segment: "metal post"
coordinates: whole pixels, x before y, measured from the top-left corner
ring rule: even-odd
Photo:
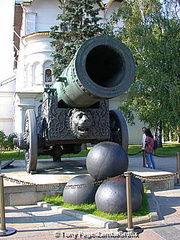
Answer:
[[[5,219],[5,211],[4,196],[4,189],[3,180],[3,176],[4,175],[0,174],[0,212],[1,222],[0,237],[2,236],[6,236],[11,235],[17,232],[16,231],[16,230],[12,228],[6,228]]]
[[[143,151],[143,167],[146,167],[146,151],[145,150],[141,150]]]
[[[1,192],[0,197],[0,208],[1,224],[1,231],[4,232],[6,231],[5,222],[5,217],[4,202],[4,193],[3,186],[4,188],[3,183],[3,176],[4,175],[0,174],[0,194]]]
[[[133,232],[139,234],[144,231],[143,230],[142,228],[137,226],[135,227],[133,227],[132,214],[132,203],[131,186],[131,178],[132,172],[125,172],[124,175],[126,178],[126,189],[127,205],[127,224],[128,222],[127,226],[126,231],[131,232]]]
[[[127,215],[128,225],[126,230],[128,231],[132,231],[133,230],[132,215],[132,204],[131,189],[131,172],[125,172],[124,174],[126,178],[126,189],[127,205]]]
[[[177,184],[180,184],[180,152],[178,152],[177,155],[177,170],[179,173],[177,175]]]

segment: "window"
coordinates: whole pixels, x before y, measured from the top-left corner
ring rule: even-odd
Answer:
[[[52,73],[51,69],[46,69],[45,72],[45,84],[52,83]]]
[[[43,64],[43,78],[44,82],[43,80],[44,86],[45,84],[47,88],[48,86],[49,84],[49,87],[53,84],[54,80],[52,69],[51,64],[52,66],[52,62],[48,60],[46,60]]]

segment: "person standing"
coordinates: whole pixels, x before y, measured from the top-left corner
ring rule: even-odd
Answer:
[[[145,133],[146,127],[142,127],[143,136],[142,137],[142,148],[141,149],[143,153],[143,167],[148,167],[146,159],[145,148],[145,146],[146,142],[145,144],[146,134]]]
[[[143,127],[142,130],[143,134],[142,139],[142,150],[146,149],[145,148],[145,144],[146,134],[145,133],[146,127]]]
[[[151,168],[151,165],[154,170],[155,168],[155,162],[153,153],[154,151],[154,138],[150,130],[151,129],[146,129],[145,132],[146,137],[145,140],[145,144],[146,158],[148,166],[148,168]]]

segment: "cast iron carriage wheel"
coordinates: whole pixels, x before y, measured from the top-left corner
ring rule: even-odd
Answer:
[[[26,170],[29,173],[35,171],[36,171],[37,159],[37,135],[36,118],[35,113],[33,109],[29,109],[26,111],[25,118],[25,127],[24,131],[26,136],[26,140],[27,142],[28,148],[25,152]]]
[[[125,118],[124,117],[120,111],[116,110],[110,110],[110,124],[111,138],[110,140],[117,143],[121,145],[123,149],[127,152],[128,150],[128,130]]]

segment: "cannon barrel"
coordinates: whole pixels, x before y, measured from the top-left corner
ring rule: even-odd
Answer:
[[[110,99],[118,96],[127,91],[134,79],[135,73],[135,66],[133,58],[131,53],[129,49],[120,41],[114,38],[107,36],[96,36],[84,42],[77,52],[67,68],[65,69],[60,78],[61,80],[55,82],[53,86],[57,90],[58,102],[62,102],[71,107],[89,107],[99,101],[103,99]]]

